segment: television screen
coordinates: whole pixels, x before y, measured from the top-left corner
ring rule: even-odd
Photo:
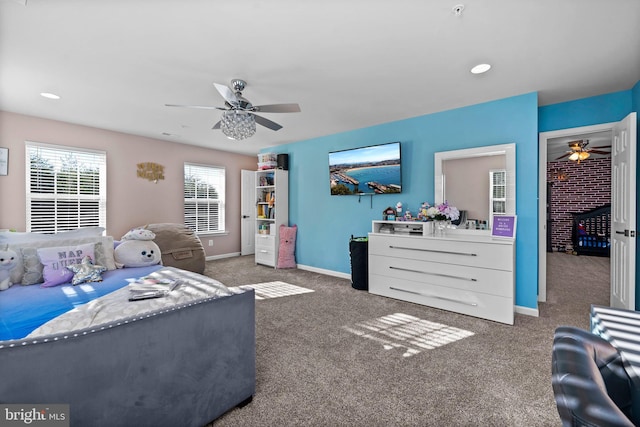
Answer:
[[[329,170],[331,195],[372,194],[401,193],[401,157],[400,142],[389,143],[333,152],[329,152]]]

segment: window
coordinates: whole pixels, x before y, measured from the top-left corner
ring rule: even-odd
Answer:
[[[221,167],[184,163],[184,211],[185,225],[196,233],[216,233],[225,231],[225,169]]]
[[[490,221],[494,214],[495,215],[506,214],[506,170],[490,170]]]
[[[27,230],[32,232],[53,233],[84,227],[91,227],[95,226],[106,227],[106,152],[28,142],[26,142],[26,168],[28,172],[26,185],[27,215]]]

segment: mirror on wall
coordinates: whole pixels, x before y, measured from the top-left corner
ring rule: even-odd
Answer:
[[[493,213],[515,214],[515,178],[516,174],[515,159],[515,144],[505,144],[448,151],[434,153],[434,163],[435,203],[441,203],[445,200],[467,214],[465,220],[470,222],[471,229],[476,227],[490,229]],[[465,224],[461,223],[458,228],[465,228]]]

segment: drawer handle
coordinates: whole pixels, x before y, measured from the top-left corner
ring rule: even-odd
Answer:
[[[436,273],[418,270],[403,268],[391,266],[389,268],[391,269],[410,272],[418,273],[428,275],[458,279],[470,281],[475,282],[477,282],[477,280],[478,279],[459,276],[451,275],[440,273]]]
[[[465,253],[461,252],[445,251],[439,250],[423,249],[417,248],[403,247],[390,245],[389,248],[394,249],[400,249],[417,251],[426,252],[430,252],[446,254],[460,255],[469,256],[477,256],[477,254],[473,253]]]
[[[458,300],[451,298],[443,297],[441,296],[431,295],[414,291],[411,291],[403,289],[392,287],[389,289],[394,290],[413,294],[418,295],[424,296],[426,297],[439,299],[470,306],[475,307],[479,306],[478,305],[477,303],[472,303]]]
[[[266,250],[260,250],[261,253],[268,253],[268,251]]]

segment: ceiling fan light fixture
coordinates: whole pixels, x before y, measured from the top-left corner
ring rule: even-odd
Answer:
[[[586,151],[575,151],[567,158],[571,161],[575,161],[579,162],[585,160],[590,157],[590,153]]]
[[[234,140],[242,140],[250,137],[254,135],[256,131],[256,126],[255,117],[248,112],[236,110],[231,110],[223,112],[220,125],[220,129],[227,138]]]

